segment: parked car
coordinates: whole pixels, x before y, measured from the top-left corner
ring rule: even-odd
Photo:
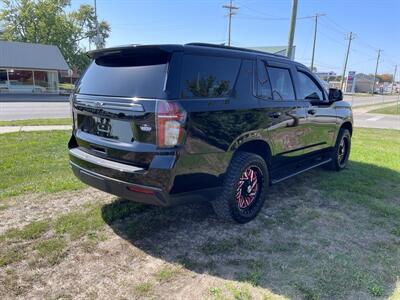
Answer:
[[[260,211],[268,194],[269,186],[316,167],[326,165],[337,172],[345,168],[349,157],[353,127],[351,106],[343,101],[341,91],[335,89],[325,90],[319,80],[305,66],[281,56],[246,49],[197,43],[182,45],[131,46],[98,50],[89,53],[93,60],[78,84],[72,99],[74,129],[69,144],[70,161],[74,174],[87,184],[102,190],[134,201],[165,206],[197,200],[210,200],[217,215],[227,220],[242,223],[252,220]]]

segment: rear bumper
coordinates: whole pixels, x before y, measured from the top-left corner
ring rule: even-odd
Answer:
[[[75,175],[77,177],[83,182],[91,186],[103,191],[120,197],[138,202],[146,203],[156,205],[167,206],[172,204],[168,199],[168,197],[159,189],[146,186],[138,185],[115,179],[87,170],[81,167],[74,162],[70,161],[71,168]],[[128,189],[128,188],[133,186],[144,189],[150,192],[146,193],[140,193],[134,192]]]
[[[69,150],[71,168],[75,175],[83,182],[91,186],[103,191],[132,201],[161,206],[170,206],[188,202],[212,200],[220,188],[211,188],[176,194],[170,194],[167,189],[163,189],[164,183],[171,180],[171,169],[161,170],[145,170],[141,168],[103,159],[85,152],[76,147]]]

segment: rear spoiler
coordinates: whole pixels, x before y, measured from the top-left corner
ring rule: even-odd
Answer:
[[[130,45],[120,46],[94,50],[87,52],[87,54],[90,58],[95,59],[101,57],[110,55],[117,54],[140,52],[155,52],[159,51],[164,53],[168,53],[176,51],[183,51],[183,45],[165,44],[167,45],[144,45],[132,44]]]

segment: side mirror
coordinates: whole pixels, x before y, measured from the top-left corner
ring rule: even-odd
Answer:
[[[330,88],[328,98],[330,102],[334,102],[343,100],[343,94],[341,90],[339,89],[334,88]]]

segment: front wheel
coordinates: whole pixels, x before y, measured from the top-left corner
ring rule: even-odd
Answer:
[[[261,209],[264,203],[269,182],[268,169],[266,164],[263,158],[255,154],[246,152],[239,152],[234,155],[226,173],[221,193],[212,203],[214,210],[219,217],[226,220],[239,223],[246,223],[255,218]]]
[[[335,146],[332,152],[332,157],[331,155],[332,160],[330,164],[331,169],[336,171],[340,171],[346,168],[350,154],[351,146],[351,135],[348,129],[341,129],[339,132]]]

